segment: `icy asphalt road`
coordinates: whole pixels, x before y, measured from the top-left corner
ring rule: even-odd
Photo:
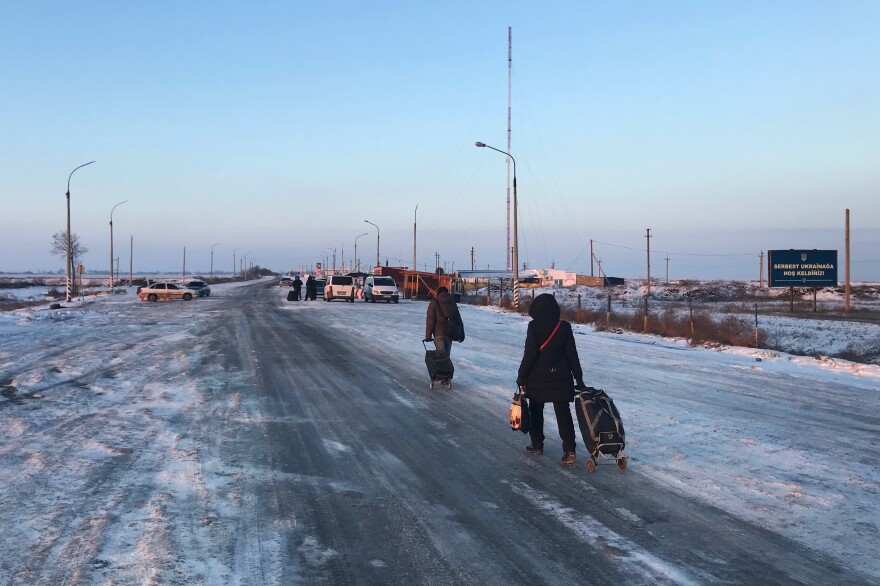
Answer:
[[[507,428],[506,413],[527,320],[464,307],[469,339],[452,353],[457,368],[454,390],[428,391],[422,345],[424,304],[286,303],[286,290],[259,284],[192,301],[152,304],[116,299],[50,317],[48,312],[0,325],[0,527],[0,584],[528,584],[879,583],[873,559],[878,546],[877,382],[844,374],[717,353],[623,337],[584,335],[577,340],[589,381],[612,391],[627,421],[633,462],[626,474],[609,465],[587,474],[582,449],[576,467],[563,469],[550,413],[546,456],[536,458],[525,455],[526,437]]]

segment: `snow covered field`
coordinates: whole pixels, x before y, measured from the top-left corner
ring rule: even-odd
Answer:
[[[197,445],[176,426],[218,390],[241,383],[223,378],[211,362],[211,348],[199,341],[198,332],[217,317],[207,300],[147,305],[130,294],[94,298],[60,311],[33,309],[0,313],[0,516],[6,544],[0,553],[0,572],[13,576],[9,584],[28,583],[28,559],[93,560],[90,564],[112,564],[134,582],[148,582],[155,578],[157,562],[179,554],[191,575],[205,576],[208,582],[237,583],[236,571],[227,560],[198,557],[211,540],[211,525],[219,518],[247,515],[231,479],[243,473],[225,469],[219,455]],[[741,348],[691,348],[685,342],[627,333],[597,333],[587,326],[574,326],[587,383],[607,390],[618,404],[626,423],[631,472],[824,554],[880,583],[876,554],[880,542],[880,366]],[[461,306],[468,338],[455,348],[456,386],[478,395],[497,412],[503,428],[528,318],[490,308]],[[370,336],[375,326],[362,304],[289,304],[286,310],[324,312],[333,328],[399,356],[402,362],[421,364],[424,303],[403,301],[392,307],[395,326]],[[123,519],[91,508],[88,496],[100,483],[113,482],[112,463],[130,459],[134,450],[140,455],[126,482],[144,484],[141,496],[119,493],[129,511]],[[193,554],[170,552],[167,533],[184,533]],[[161,306],[178,310],[185,319],[164,323],[152,309]],[[204,509],[186,510],[186,495],[204,495]],[[243,283],[212,286],[212,296],[226,296]],[[164,352],[167,344],[190,340],[190,352]],[[840,430],[837,437],[813,436],[813,426]],[[845,333],[860,330],[859,324],[835,323]],[[522,437],[511,434],[512,449],[521,450]],[[812,327],[809,321],[798,320],[798,328]],[[179,515],[181,527],[166,520]],[[278,548],[268,537],[262,547]]]

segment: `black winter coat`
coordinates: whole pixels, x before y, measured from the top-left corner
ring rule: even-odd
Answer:
[[[540,294],[530,306],[529,315],[533,318],[528,326],[524,352],[518,374],[518,381],[525,386],[528,399],[542,403],[566,401],[572,401],[574,397],[574,381],[582,379],[583,375],[570,322],[560,320],[560,310],[555,298],[549,294]],[[538,349],[549,337],[558,323],[559,327],[554,336],[542,351]]]
[[[454,298],[449,292],[443,292],[438,294],[433,301],[429,302],[427,311],[426,322],[425,339],[445,337],[450,337],[444,316],[457,320],[462,324],[462,333],[464,330],[463,323],[457,306]],[[438,305],[442,305],[442,311]]]

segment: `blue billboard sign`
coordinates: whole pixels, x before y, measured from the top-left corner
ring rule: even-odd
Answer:
[[[791,249],[789,250],[768,250],[769,278],[769,287],[837,287],[837,250],[799,250]]]

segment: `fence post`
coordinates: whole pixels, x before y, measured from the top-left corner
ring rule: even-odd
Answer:
[[[648,315],[648,296],[644,296],[644,332],[647,333],[648,331],[649,318]]]
[[[758,305],[759,304],[755,303],[755,347],[759,349],[759,340],[758,319]]]
[[[611,312],[612,308],[611,301],[611,294],[609,293],[607,297],[606,321],[606,327],[610,327]]]
[[[577,309],[579,313],[581,310],[581,294],[578,294],[577,297]]]
[[[688,300],[689,313],[690,321],[691,337],[692,342],[695,334],[695,330],[693,316],[692,299],[689,295]]]

